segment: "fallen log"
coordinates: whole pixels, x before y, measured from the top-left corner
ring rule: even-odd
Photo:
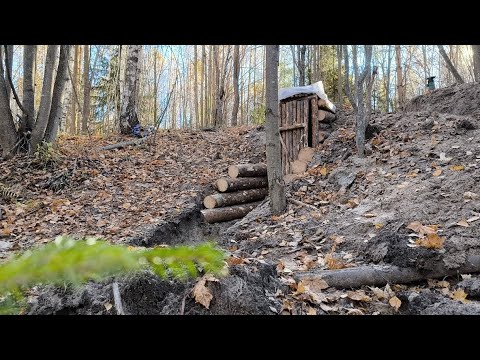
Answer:
[[[336,117],[336,115],[328,111],[323,110],[319,110],[318,113],[317,117],[320,122],[329,123],[335,121]]]
[[[244,177],[262,177],[267,176],[267,168],[266,164],[243,164],[241,165],[233,165],[229,166],[228,170],[228,174],[231,178]]]
[[[105,146],[100,148],[100,150],[110,150],[114,149],[121,148],[132,145],[138,145],[144,142],[149,138],[147,137],[143,137],[145,138],[139,138],[134,140],[122,142]]]
[[[235,192],[229,193],[225,193],[210,195],[205,197],[204,202],[204,206],[208,209],[216,208],[239,204],[249,203],[254,201],[263,200],[268,194],[268,188],[262,188],[260,189],[253,189]]]
[[[260,188],[264,188],[268,186],[267,177],[248,177],[244,178],[236,178],[232,179],[226,178],[217,179],[216,186],[219,192],[231,192],[239,190],[255,189]]]
[[[219,208],[201,210],[202,216],[205,222],[210,223],[223,222],[232,220],[244,217],[246,215],[262,202],[259,201],[258,202]]]
[[[298,273],[293,276],[296,281],[314,281],[322,278],[330,287],[341,288],[357,288],[365,285],[376,286],[383,286],[388,283],[393,284],[401,284],[430,279],[440,278],[468,273],[476,273],[480,272],[480,255],[473,255],[468,257],[464,265],[457,269],[447,269],[440,261],[438,267],[434,270],[424,271],[413,268],[405,268],[389,265],[378,265],[354,267],[337,270],[327,270]]]

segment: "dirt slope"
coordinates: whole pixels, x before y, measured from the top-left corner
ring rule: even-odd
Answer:
[[[5,255],[18,244],[22,246],[48,239],[59,231],[85,232],[104,235],[113,241],[172,243],[195,240],[216,234],[217,240],[230,254],[230,276],[208,286],[214,295],[208,311],[190,297],[194,281],[185,284],[161,281],[147,274],[133,279],[120,279],[120,287],[125,306],[131,313],[196,314],[457,314],[480,314],[478,276],[466,274],[407,285],[391,284],[380,288],[334,289],[319,281],[300,283],[294,279],[297,274],[325,269],[374,264],[388,264],[425,270],[433,269],[440,264],[447,269],[458,269],[470,255],[480,255],[480,127],[478,93],[478,85],[467,85],[437,90],[431,94],[412,100],[407,112],[374,116],[367,147],[369,156],[360,160],[355,154],[352,113],[341,113],[324,143],[318,148],[307,172],[287,184],[287,196],[311,206],[299,205],[289,201],[287,212],[279,217],[272,217],[266,201],[240,221],[227,223],[212,229],[199,222],[197,215],[202,193],[208,192],[211,180],[225,174],[227,165],[244,161],[256,162],[264,159],[264,132],[257,129],[234,129],[215,133],[175,132],[163,135],[161,146],[154,152],[145,154],[146,149],[123,150],[94,162],[99,174],[91,177],[92,185],[83,183],[58,192],[39,190],[32,193],[47,203],[47,208],[39,213],[24,215],[21,205],[9,204],[1,206],[8,215],[1,225],[14,231],[3,238]],[[112,302],[111,281],[75,289],[33,289],[30,313],[113,313],[104,306]],[[413,222],[432,226],[444,243],[439,249],[429,249],[413,245],[417,233],[407,227]],[[98,223],[105,215],[97,219],[99,212],[128,225],[116,234]],[[64,219],[80,202],[82,191],[86,191],[85,198],[95,199],[78,213],[73,225]],[[26,177],[14,176],[14,163],[9,163],[10,173],[4,179],[13,184],[26,184]],[[132,211],[142,197],[145,191],[149,192],[148,200],[141,202],[141,211]],[[56,198],[67,198],[71,204],[54,206]],[[109,192],[114,200],[102,200],[102,191]],[[149,218],[155,218],[153,235],[149,226]],[[97,182],[108,184],[99,190]],[[160,185],[162,191],[153,193]],[[147,184],[148,190],[139,189]]]

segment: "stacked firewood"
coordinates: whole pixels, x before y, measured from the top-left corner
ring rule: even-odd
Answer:
[[[229,177],[224,177],[217,180],[215,186],[219,192],[205,197],[204,202],[205,209],[201,211],[204,220],[209,223],[222,222],[242,218],[257,206],[268,194],[267,168],[265,164],[245,164],[241,165],[233,165],[228,168],[228,173]]]

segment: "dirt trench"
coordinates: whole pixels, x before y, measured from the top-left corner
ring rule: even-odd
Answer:
[[[207,285],[213,296],[209,309],[195,302],[191,292],[197,280],[182,282],[175,280],[162,280],[149,271],[120,278],[114,278],[101,282],[90,282],[82,286],[61,288],[52,286],[38,287],[31,289],[27,314],[44,315],[116,315],[112,286],[113,282],[118,282],[123,307],[126,314],[133,315],[150,315],[161,314],[165,315],[236,314],[274,314],[271,308],[280,309],[280,303],[274,295],[282,285],[278,282],[275,266],[259,263],[246,266],[231,266],[227,277],[219,279],[219,282],[208,282]],[[192,205],[185,211],[163,223],[144,230],[141,235],[128,240],[132,245],[150,247],[163,244],[172,245],[194,244],[206,241],[215,241],[223,244],[228,243],[228,238],[222,238],[223,233],[236,222],[234,221],[216,224],[208,224],[203,222],[200,215],[200,203]]]

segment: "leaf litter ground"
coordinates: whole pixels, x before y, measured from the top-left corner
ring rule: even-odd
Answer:
[[[353,125],[354,117],[350,112],[340,112],[338,121],[327,131],[327,139],[317,149],[306,173],[288,178],[287,195],[290,199],[286,213],[278,218],[270,215],[267,200],[243,219],[218,226],[216,239],[229,253],[230,276],[219,281],[204,279],[183,284],[158,280],[149,273],[122,281],[122,297],[130,313],[211,314],[463,314],[480,313],[479,296],[480,281],[476,275],[465,274],[407,285],[391,284],[381,287],[364,286],[356,289],[334,289],[320,279],[298,282],[293,278],[298,273],[382,263],[430,271],[440,263],[449,270],[459,268],[470,255],[480,254],[480,192],[477,185],[480,178],[480,123],[477,111],[467,112],[458,103],[480,93],[478,87],[454,87],[456,104],[448,104],[452,97],[445,96],[439,105],[443,89],[412,101],[409,112],[373,115],[365,159],[355,157]],[[118,138],[63,138],[58,149],[61,160],[55,165],[42,166],[25,157],[1,163],[1,181],[23,196],[20,202],[2,204],[3,218],[0,224],[0,255],[6,258],[10,252],[51,240],[60,233],[102,236],[114,242],[147,243],[152,238],[151,229],[177,221],[173,228],[186,227],[178,219],[195,217],[204,195],[213,191],[212,183],[232,164],[265,161],[263,129],[246,127],[212,132],[171,130],[158,136],[156,146],[143,146],[115,151],[97,151],[98,147],[122,140]],[[81,289],[33,288],[30,313],[113,313],[111,285],[91,283]],[[195,218],[188,227],[203,227],[203,238],[196,232],[189,232],[182,241],[206,240],[211,233]],[[63,188],[54,190],[48,185],[63,172],[69,171]],[[442,112],[431,111],[429,97]],[[154,242],[162,243],[162,235]]]

